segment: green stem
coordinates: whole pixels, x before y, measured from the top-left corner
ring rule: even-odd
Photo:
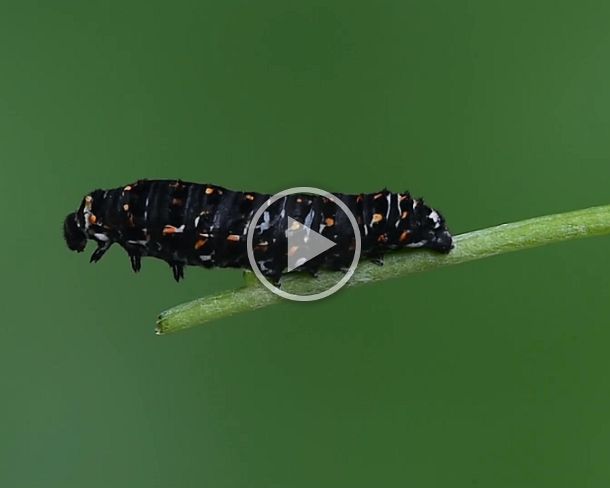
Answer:
[[[350,287],[408,275],[408,274],[466,262],[499,254],[531,248],[561,241],[610,233],[610,205],[539,217],[462,234],[455,238],[455,248],[448,254],[444,255],[424,250],[408,250],[390,253],[385,258],[383,267],[364,260],[360,262],[356,271],[345,287]],[[280,298],[258,283],[251,272],[247,272],[245,285],[241,288],[198,299],[169,309],[160,315],[157,324],[157,334],[163,334],[185,329],[235,314],[254,310],[281,302]],[[315,279],[300,273],[285,275],[282,280],[282,288],[289,292],[305,295],[320,292],[335,284],[341,275],[337,272],[324,271]]]

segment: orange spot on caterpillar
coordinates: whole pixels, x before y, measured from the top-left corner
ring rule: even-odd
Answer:
[[[404,231],[403,231],[399,237],[400,242],[404,242],[407,241],[410,235],[410,232],[406,230]]]
[[[123,207],[123,209],[126,213],[129,209],[129,205],[128,204],[124,204]]]
[[[383,193],[378,193],[374,195],[373,198],[375,200],[381,198],[383,195]]]
[[[372,223],[376,223],[382,221],[383,219],[383,215],[379,213],[374,213],[372,217]]]
[[[169,225],[167,225],[163,228],[162,235],[166,236],[171,235],[177,232],[177,228],[173,226]]]
[[[378,236],[377,241],[381,243],[386,243],[388,241],[388,237],[385,233]]]
[[[240,236],[235,234],[229,234],[226,239],[229,241],[231,241],[236,242],[240,240]]]
[[[401,218],[402,220],[406,219],[408,215],[408,211],[403,211],[401,214]]]
[[[197,250],[201,249],[206,243],[207,241],[207,239],[198,239],[195,243],[194,248]]]
[[[399,197],[399,201],[402,201],[408,198],[406,195],[404,195],[400,194]]]
[[[207,187],[205,190],[205,194],[209,195],[214,193],[215,189],[211,187]]]
[[[183,204],[183,200],[179,198],[173,198],[171,204],[174,206],[181,206]]]
[[[253,201],[255,197],[251,194],[246,194],[245,197],[247,200],[252,201]]]
[[[326,226],[333,226],[335,222],[333,218],[328,217],[328,218],[325,219],[325,222]]]
[[[130,191],[132,190],[132,186],[130,185],[128,185],[124,187],[124,191]]]
[[[88,220],[90,224],[95,224],[97,222],[97,218],[94,214],[90,214]]]

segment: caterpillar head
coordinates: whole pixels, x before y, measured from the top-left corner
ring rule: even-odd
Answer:
[[[65,219],[63,228],[64,234],[64,238],[69,249],[74,251],[81,252],[85,249],[87,242],[87,235],[83,229],[80,226],[78,219],[77,212],[72,212]]]

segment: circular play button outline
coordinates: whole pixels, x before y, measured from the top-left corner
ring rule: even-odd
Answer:
[[[275,194],[259,207],[255,213],[248,227],[246,246],[248,259],[252,270],[261,283],[272,292],[281,297],[289,300],[300,301],[315,301],[329,296],[337,291],[347,283],[355,271],[361,254],[361,239],[359,227],[356,219],[345,203],[331,193],[314,187],[293,187]],[[325,291],[310,295],[299,295],[287,292],[275,286],[262,274],[254,257],[253,246],[253,242],[254,232],[257,224],[264,212],[273,204],[280,199],[291,194],[313,194],[325,197],[337,205],[347,216],[353,229],[355,238],[355,243],[354,256],[348,270],[340,280],[334,285]]]

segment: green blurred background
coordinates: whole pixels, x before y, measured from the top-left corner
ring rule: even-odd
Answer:
[[[610,4],[606,2],[513,1],[196,1],[160,2],[5,1],[0,2],[0,135],[2,238],[2,318],[0,348],[0,487],[471,487],[605,487],[610,485],[610,394],[608,237],[578,241],[496,258],[343,292],[316,304],[288,303],[170,336],[153,335],[156,313],[173,305],[240,284],[240,271],[188,269],[186,281],[176,285],[165,263],[146,259],[141,274],[132,275],[126,255],[115,248],[97,267],[63,246],[61,222],[91,188],[120,186],[138,178],[179,178],[271,193],[299,184],[346,192],[408,189],[441,209],[456,233],[514,220],[610,202]]]

